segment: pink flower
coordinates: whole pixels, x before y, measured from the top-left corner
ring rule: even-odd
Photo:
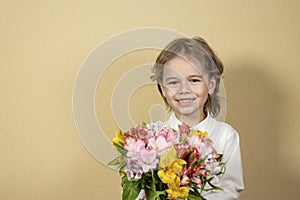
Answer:
[[[181,178],[181,186],[188,186],[189,182],[190,182],[190,178],[186,175],[183,175]]]
[[[127,164],[125,170],[126,175],[127,173],[127,178],[130,179],[134,178],[137,179],[141,178],[142,172],[141,168],[140,170],[140,165],[139,163],[136,159],[132,158],[125,158],[125,160]]]
[[[193,182],[197,184],[198,185],[202,185],[202,181],[200,176],[196,176],[198,177],[194,177],[190,180]]]
[[[184,134],[185,134],[189,135],[190,129],[189,125],[183,123],[183,124],[179,126],[179,130],[181,135]]]
[[[157,157],[157,152],[154,150],[147,150],[145,149],[141,151],[140,156],[139,158],[142,170],[145,173],[152,169],[156,169],[159,161]]]
[[[158,162],[157,152],[153,149],[146,149],[146,145],[144,141],[140,139],[136,141],[130,137],[126,140],[124,147],[127,151],[126,157],[125,160],[127,164],[126,167],[125,172],[126,172],[129,179],[133,177],[137,179],[141,178],[142,174],[147,172],[151,169],[156,169],[159,161]]]
[[[194,135],[190,137],[188,137],[188,141],[189,145],[193,148],[199,148],[199,146],[203,145],[202,141],[199,136]]]
[[[132,135],[125,135],[124,138],[125,143],[125,147],[124,147],[126,150],[126,146],[130,146],[131,144],[136,142],[137,141],[137,137]]]
[[[152,137],[153,135],[154,137],[154,133],[156,133],[162,130],[164,125],[163,122],[160,121],[156,121],[158,122],[147,124],[146,126],[148,134],[150,131]]]
[[[163,153],[163,150],[167,150],[166,149],[171,147],[172,145],[172,143],[171,142],[167,142],[164,136],[159,136],[156,138],[153,137],[148,140],[148,148],[153,149],[158,152],[159,156]]]
[[[125,142],[124,149],[128,151],[127,153],[127,157],[132,157],[137,156],[144,148],[145,150],[145,144],[142,140],[138,139],[137,141],[133,140],[127,140],[127,138],[125,138]]]
[[[179,137],[180,139],[178,132],[175,131],[171,129],[167,129],[166,132],[167,130],[166,135],[166,139],[168,142],[172,142],[174,144],[178,144],[179,142]]]

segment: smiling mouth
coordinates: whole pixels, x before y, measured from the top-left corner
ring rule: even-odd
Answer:
[[[178,99],[175,101],[179,102],[180,105],[188,105],[193,102],[196,98],[185,98],[181,99]]]

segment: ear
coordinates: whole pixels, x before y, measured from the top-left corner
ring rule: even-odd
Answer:
[[[208,87],[208,92],[210,95],[213,94],[214,91],[216,86],[216,79],[213,77],[212,77],[209,82]]]

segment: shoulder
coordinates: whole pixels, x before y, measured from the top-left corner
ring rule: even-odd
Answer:
[[[224,135],[224,134],[228,137],[238,137],[238,133],[235,128],[231,125],[225,122],[221,122],[213,118],[209,119],[211,120],[212,127],[215,129],[214,132],[219,132],[219,133]]]
[[[213,118],[210,118],[209,123],[208,134],[211,139],[212,139],[217,149],[221,152],[225,151],[226,148],[231,146],[232,147],[239,146],[240,141],[238,132],[237,132],[235,128],[229,124],[225,122],[220,122]]]

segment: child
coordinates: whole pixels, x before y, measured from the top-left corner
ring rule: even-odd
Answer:
[[[221,76],[223,72],[223,65],[205,40],[201,38],[197,37],[191,39],[185,38],[177,39],[171,42],[159,55],[153,68],[154,75],[151,78],[157,82],[159,91],[168,107],[172,113],[170,118],[164,123],[174,129],[178,129],[178,125],[185,123],[192,127],[190,129],[196,129],[207,132],[209,137],[213,142],[215,148],[221,156],[221,160],[225,163],[225,173],[213,183],[224,190],[215,190],[207,192],[202,192],[203,197],[209,200],[231,200],[238,199],[240,192],[244,189],[239,139],[238,133],[229,125],[223,122],[220,122],[213,118],[220,112],[220,106],[218,96],[219,87]]]

